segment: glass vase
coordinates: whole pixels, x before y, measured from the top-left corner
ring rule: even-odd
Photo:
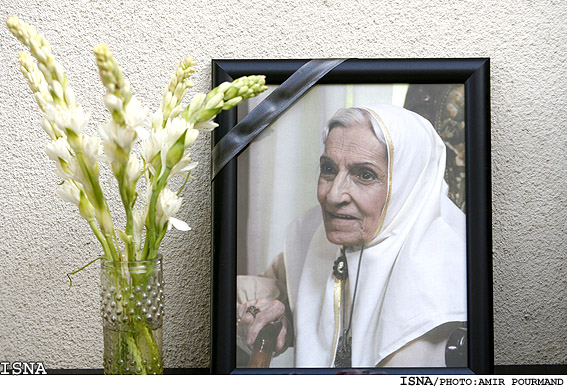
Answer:
[[[101,264],[101,311],[103,323],[104,351],[104,374],[163,374],[162,332],[164,295],[163,290],[162,258],[159,254],[156,259],[141,261],[113,261],[102,257]]]

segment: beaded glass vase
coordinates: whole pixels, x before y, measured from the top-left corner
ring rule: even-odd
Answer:
[[[162,345],[163,299],[162,257],[158,255],[157,259],[141,261],[112,261],[105,258],[101,259],[101,310],[103,322],[104,350],[104,374],[163,374]]]

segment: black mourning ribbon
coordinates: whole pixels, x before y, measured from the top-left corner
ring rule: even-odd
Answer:
[[[309,61],[296,71],[250,112],[224,136],[217,142],[212,151],[212,180],[227,163],[235,157],[260,133],[273,122],[288,108],[326,74],[346,59],[318,59]]]

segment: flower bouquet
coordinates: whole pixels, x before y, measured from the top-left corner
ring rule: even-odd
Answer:
[[[55,163],[57,176],[62,179],[56,192],[60,197],[78,206],[80,215],[86,220],[102,247],[101,284],[102,312],[105,342],[104,373],[162,373],[161,326],[163,311],[163,285],[159,247],[167,231],[174,227],[183,231],[191,230],[185,222],[174,217],[181,205],[181,193],[197,164],[190,158],[190,149],[201,131],[211,131],[218,125],[212,120],[223,110],[231,109],[246,99],[253,97],[266,90],[264,76],[250,76],[223,83],[206,94],[197,92],[185,106],[181,103],[192,84],[190,80],[195,64],[190,57],[180,62],[165,91],[159,108],[151,115],[133,95],[128,82],[108,47],[103,44],[95,46],[94,52],[101,79],[106,91],[104,103],[110,114],[110,120],[99,127],[99,136],[84,133],[90,115],[77,104],[62,67],[54,58],[49,43],[33,27],[12,16],[7,21],[8,29],[30,50],[19,54],[20,67],[43,114],[41,126],[51,139],[45,152]],[[122,229],[115,226],[101,183],[99,162],[107,164],[116,181],[126,220]],[[177,176],[182,184],[174,190],[170,181]]]

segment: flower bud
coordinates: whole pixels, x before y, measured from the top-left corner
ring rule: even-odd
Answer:
[[[194,62],[192,57],[185,57],[182,61],[180,65],[182,67],[191,73],[195,72],[193,71],[195,70],[191,67],[196,65],[196,62]]]
[[[217,87],[218,91],[218,93],[224,93],[230,88],[232,84],[229,82],[223,82]]]
[[[50,57],[52,56],[52,52],[50,47],[48,43],[42,37],[38,35],[37,37],[38,39],[39,50],[40,50],[47,56],[45,57]],[[50,65],[54,66],[58,63],[54,62],[48,63],[48,67]],[[53,70],[55,71],[55,67]]]
[[[42,94],[42,95],[46,100],[48,102],[53,102],[53,101],[50,94],[49,93],[48,87],[46,82],[40,82],[38,85],[38,92]]]
[[[249,90],[248,86],[245,86],[241,87],[238,91],[238,95],[240,96],[245,95],[247,94]]]
[[[61,85],[57,80],[53,80],[51,84],[53,93],[61,100],[64,100],[64,93],[63,89]]]
[[[229,100],[237,96],[240,88],[232,86],[225,92],[225,97],[224,95],[225,100]]]
[[[222,109],[220,108],[218,109],[203,109],[198,111],[195,115],[195,117],[193,121],[196,123],[207,121],[211,119],[219,113]]]
[[[223,106],[223,110],[227,110],[232,108],[239,104],[239,103],[243,101],[243,97],[239,96],[225,102]]]
[[[220,93],[218,93],[206,103],[205,108],[206,109],[211,109],[218,108],[220,103],[220,107],[222,107],[224,98],[224,94]]]
[[[42,63],[38,63],[38,68],[40,71],[44,76],[47,82],[49,82],[52,80],[53,80],[51,73],[47,67]]]
[[[183,109],[181,105],[177,105],[174,109],[172,109],[169,115],[170,118],[172,119],[176,117],[181,113],[182,109]]]
[[[177,106],[178,102],[178,100],[177,96],[174,95],[174,97],[173,95],[169,103],[170,108],[171,107],[173,107]]]
[[[200,131],[211,131],[217,127],[218,127],[218,124],[213,121],[207,120],[209,121],[200,122],[195,125],[194,128]]]
[[[34,97],[37,103],[41,110],[45,110],[47,104],[44,97],[43,96],[40,92],[36,92],[35,94],[34,92]]]
[[[65,180],[62,185],[60,185],[56,192],[57,196],[58,195],[64,200],[79,206],[80,202],[80,192],[78,188],[72,183],[68,180]]]
[[[65,78],[63,67],[58,63],[55,63],[55,73],[56,77],[59,82],[63,82]]]
[[[167,107],[169,105],[171,100],[173,96],[172,92],[168,91],[164,96],[162,104],[163,107]]]
[[[72,89],[73,88],[67,87],[65,90],[65,100],[68,106],[71,107],[75,107],[76,105],[75,95]]]
[[[141,246],[142,238],[142,233],[145,222],[147,212],[147,208],[142,209],[134,208],[133,213],[134,227],[133,236],[137,247]]]
[[[187,84],[183,83],[178,83],[175,88],[173,94],[175,96],[180,100],[185,93],[186,87],[187,89]],[[172,105],[174,104],[169,104]]]
[[[203,93],[197,93],[192,99],[190,104],[188,108],[184,111],[183,117],[187,120],[189,120],[202,106],[207,96]]]
[[[123,103],[122,100],[113,94],[109,93],[107,93],[104,98],[104,102],[106,107],[112,112],[117,111],[121,111],[123,107]]]
[[[131,184],[138,180],[142,173],[142,165],[138,158],[132,155],[128,158],[128,163],[126,169],[126,177],[129,183]]]
[[[37,59],[39,62],[46,63],[47,61],[47,57],[45,53],[38,47],[34,50],[32,49],[34,48],[32,45],[31,49],[33,50],[31,50],[33,54]]]
[[[43,129],[49,136],[52,140],[54,140],[59,136],[56,136],[54,129],[51,123],[47,119],[43,118],[41,121],[41,125]]]
[[[199,134],[199,131],[196,129],[188,129],[185,138],[185,143],[184,145],[185,149],[189,148],[196,140]]]
[[[155,130],[161,129],[163,126],[163,112],[159,107],[158,110],[151,116],[152,124],[152,128]]]
[[[186,132],[184,132],[176,141],[171,147],[167,153],[166,158],[166,166],[171,168],[180,161],[183,155],[185,148],[185,136]]]
[[[232,82],[232,86],[236,88],[237,90],[239,89],[247,83],[249,77],[243,76]]]
[[[80,193],[80,200],[78,205],[79,207],[79,211],[82,217],[88,221],[93,221],[95,218],[95,210],[93,206],[86,196],[82,190]]]

